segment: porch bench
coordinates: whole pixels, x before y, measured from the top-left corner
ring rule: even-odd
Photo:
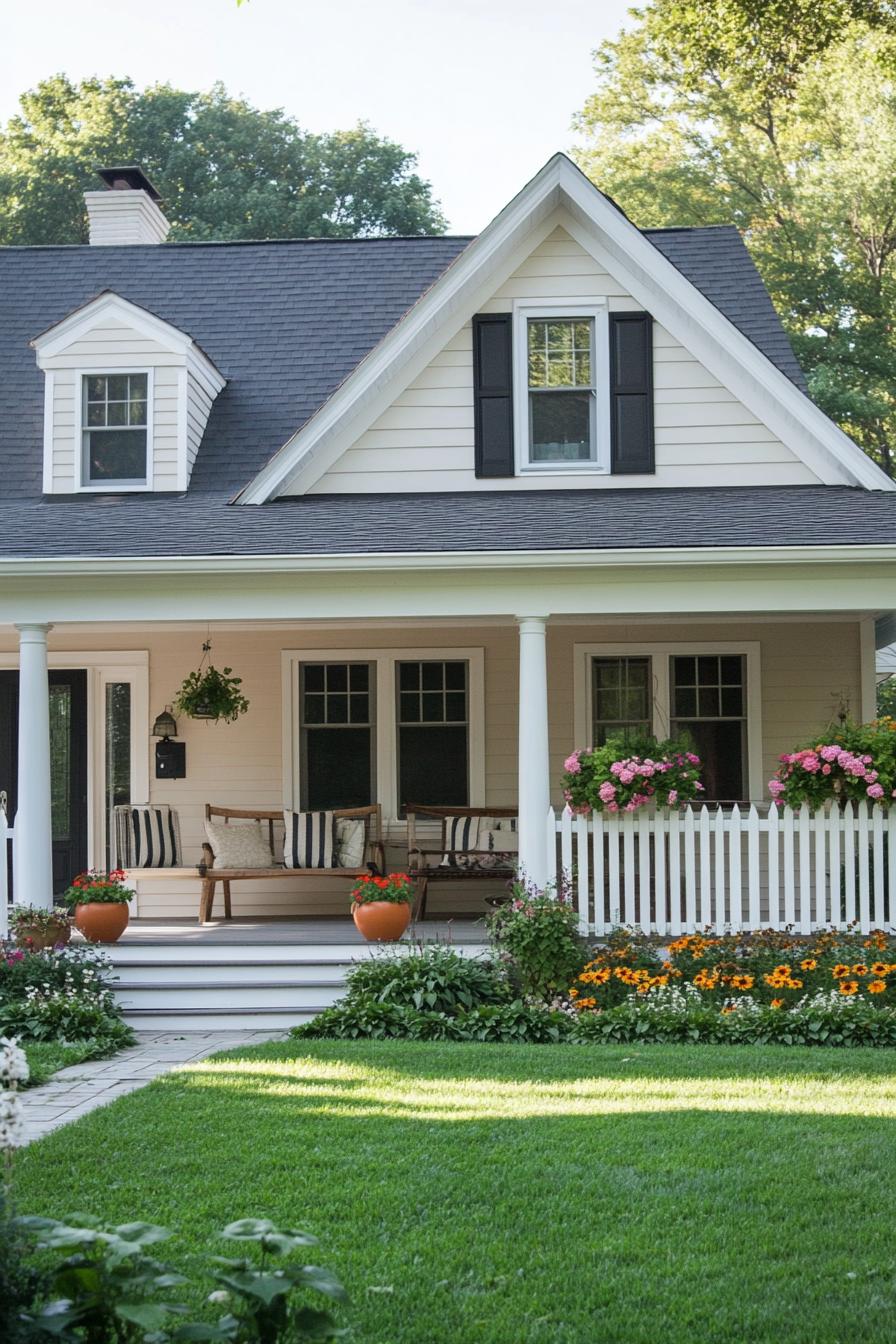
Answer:
[[[223,889],[225,919],[231,919],[231,883],[235,881],[278,879],[294,876],[299,877],[354,879],[367,875],[373,869],[381,873],[385,866],[385,853],[382,838],[382,818],[380,804],[358,808],[333,810],[334,822],[341,820],[363,820],[365,831],[363,859],[361,867],[296,868],[280,863],[267,868],[216,868],[214,851],[208,842],[203,842],[203,859],[197,869],[201,882],[199,909],[199,924],[208,923],[212,915],[216,886],[220,883]],[[206,819],[223,821],[226,825],[232,820],[266,821],[271,849],[275,853],[275,827],[278,822],[282,831],[284,824],[283,809],[252,809],[214,806],[207,803],[205,810]]]
[[[476,823],[477,838],[482,821],[488,820],[503,821],[517,819],[518,809],[514,807],[467,807],[435,806],[408,804],[406,808],[408,844],[408,873],[417,887],[413,913],[414,919],[425,919],[429,883],[435,881],[482,880],[493,879],[505,882],[515,877],[517,869],[518,846],[515,832],[508,827],[507,833],[515,842],[505,850],[495,847],[479,848],[475,847],[450,848],[448,831],[455,818],[468,818]],[[421,822],[440,822],[440,839],[438,847],[426,847],[426,843],[417,843],[417,825]]]

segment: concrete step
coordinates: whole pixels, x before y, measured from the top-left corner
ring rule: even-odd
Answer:
[[[169,940],[158,940],[121,941],[107,949],[112,966],[128,966],[140,963],[189,964],[198,962],[228,966],[247,962],[266,963],[272,965],[283,964],[314,965],[322,962],[347,965],[374,955],[368,944],[328,944],[236,943]]]
[[[285,1030],[310,1020],[316,1015],[314,1011],[255,1008],[237,1010],[230,1008],[197,1008],[180,1008],[172,1012],[136,1008],[124,1011],[124,1021],[134,1029],[140,1031],[179,1031],[183,1032]]]
[[[181,981],[150,983],[123,982],[115,987],[116,998],[126,1012],[134,1008],[168,1012],[177,1008],[292,1009],[315,1012],[335,1002],[344,993],[341,982],[313,980],[300,984],[265,981],[236,985],[225,982],[206,984],[193,984]]]
[[[146,986],[153,986],[165,983],[173,985],[242,985],[252,983],[265,984],[274,982],[301,985],[316,980],[342,986],[352,963],[339,962],[289,961],[268,962],[256,961],[235,962],[198,960],[186,962],[173,962],[160,960],[117,963],[114,968],[118,985],[139,983]]]

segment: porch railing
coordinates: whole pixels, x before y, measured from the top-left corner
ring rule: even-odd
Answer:
[[[566,874],[582,933],[602,934],[621,923],[672,936],[709,927],[718,931],[792,927],[804,933],[830,925],[841,927],[855,923],[863,933],[896,923],[896,807],[888,811],[862,803],[832,810],[771,806],[709,810],[707,806],[655,813],[579,816],[566,809],[558,816],[552,808],[548,817],[549,880]]]
[[[9,903],[10,891],[9,878],[13,837],[13,829],[8,821],[6,808],[7,798],[5,792],[0,791],[0,938],[7,938],[9,928]]]

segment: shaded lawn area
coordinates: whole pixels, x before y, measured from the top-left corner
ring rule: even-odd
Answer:
[[[17,1158],[17,1200],[22,1211],[60,1216],[78,1208],[118,1222],[144,1218],[178,1230],[164,1255],[185,1265],[214,1230],[240,1215],[266,1216],[313,1231],[322,1241],[313,1258],[337,1272],[352,1296],[353,1338],[366,1344],[587,1344],[650,1341],[893,1341],[896,1316],[896,1126],[896,1051],[694,1046],[516,1046],[316,1041],[272,1044],[194,1064],[36,1143]]]
[[[30,1042],[22,1044],[29,1066],[29,1077],[27,1087],[37,1086],[47,1081],[59,1069],[97,1057],[96,1042],[77,1042],[66,1044],[54,1042]]]

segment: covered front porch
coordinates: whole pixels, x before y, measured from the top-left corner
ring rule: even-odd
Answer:
[[[170,947],[195,927],[207,805],[306,812],[366,803],[380,806],[387,869],[404,871],[410,862],[407,811],[416,803],[508,813],[514,818],[519,870],[540,888],[565,872],[589,894],[583,932],[633,919],[662,933],[711,921],[744,926],[848,916],[847,890],[838,906],[830,890],[831,847],[809,877],[800,876],[799,856],[818,839],[796,839],[792,865],[782,825],[777,895],[772,900],[766,783],[780,755],[842,712],[860,720],[873,716],[875,627],[888,639],[891,562],[865,554],[787,554],[669,553],[667,557],[547,556],[431,564],[382,556],[373,567],[337,558],[312,564],[282,560],[246,574],[247,561],[144,561],[131,573],[100,577],[85,560],[52,579],[38,573],[5,593],[0,638],[0,678],[6,676],[6,734],[0,724],[0,787],[7,791],[15,899],[44,905],[78,870],[114,863],[112,808],[126,804],[168,807],[178,814],[181,850],[176,873],[143,868],[135,875],[134,940],[146,919],[172,929]],[[707,773],[708,817],[694,816],[694,864],[648,821],[596,846],[593,825],[563,818],[562,770],[569,751],[629,725],[663,736],[686,730],[696,739]],[[213,661],[239,674],[250,709],[231,724],[178,717],[176,739],[185,749],[182,773],[160,768],[153,726],[199,659],[206,641]],[[326,883],[285,871],[276,881],[233,883],[231,928],[238,939],[241,920],[347,920],[349,881]],[[430,892],[430,920],[481,917],[506,878],[454,881],[448,873]],[[738,845],[718,841],[719,827],[730,833],[734,806],[745,819],[758,807],[761,860],[755,864],[756,837],[738,820]],[[810,882],[812,911],[786,901],[787,882],[801,892]],[[877,911],[871,867],[869,918]],[[880,843],[871,820],[868,848]],[[611,892],[597,910],[597,888]],[[855,910],[863,911],[860,875]]]

